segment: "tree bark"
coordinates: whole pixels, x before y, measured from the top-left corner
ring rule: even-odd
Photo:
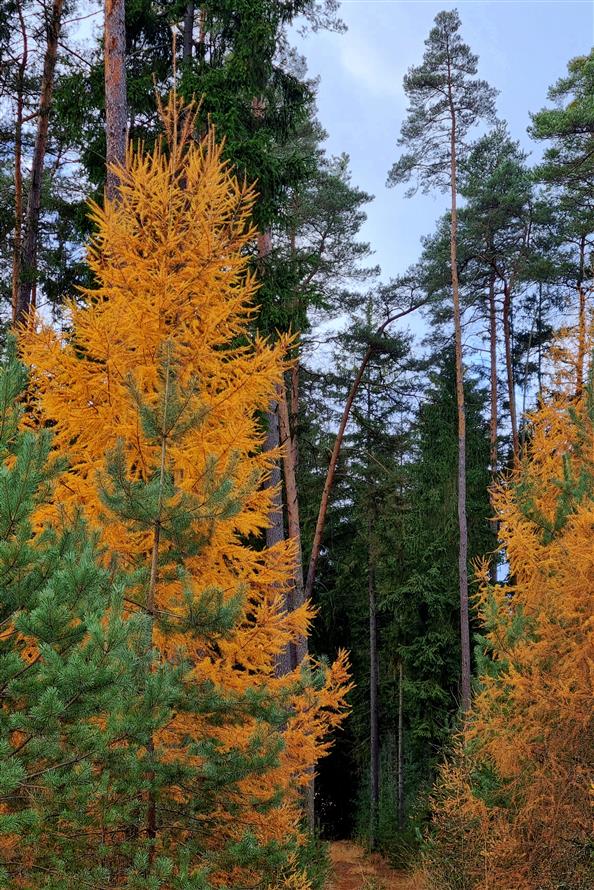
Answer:
[[[497,370],[497,321],[495,295],[495,285],[496,277],[493,271],[489,284],[489,310],[490,332],[490,469],[492,482],[494,480],[498,470],[498,393]],[[493,584],[497,582],[497,562],[492,558],[490,569],[490,577]],[[491,528],[496,540],[498,532],[498,523],[496,518],[491,518]]]
[[[37,273],[37,256],[43,175],[48,138],[49,120],[53,90],[63,6],[63,0],[54,0],[46,24],[46,46],[43,69],[37,127],[31,173],[31,181],[24,228],[24,234],[20,259],[20,269],[18,290],[13,315],[16,323],[23,321],[29,312]]]
[[[468,587],[468,543],[466,501],[466,428],[462,334],[462,324],[457,263],[457,233],[458,229],[457,206],[457,122],[452,93],[451,71],[448,80],[448,89],[451,120],[450,143],[450,185],[451,199],[450,252],[455,342],[456,392],[458,423],[458,471],[459,581],[460,612],[461,656],[461,706],[463,712],[468,712],[471,704],[471,674]]]
[[[124,164],[126,156],[127,104],[125,57],[126,49],[125,14],[125,0],[105,0],[104,37],[104,60],[106,131],[106,196],[109,201],[117,200],[120,179],[116,167]]]
[[[578,329],[578,350],[576,366],[576,395],[578,398],[582,395],[584,380],[584,369],[586,346],[586,295],[584,284],[585,251],[586,241],[585,234],[580,237],[580,254],[579,271],[578,290],[579,306]]]
[[[266,548],[272,548],[284,540],[284,528],[280,465],[277,458],[272,466],[266,487],[275,488],[269,515],[269,524],[266,530]],[[266,416],[267,422],[267,434],[264,448],[264,452],[278,451],[280,444],[279,421],[279,406],[278,401],[273,401],[270,406]],[[296,648],[294,643],[290,643],[277,657],[275,669],[277,676],[284,676],[291,672],[296,662]],[[292,611],[291,591],[288,591],[285,601],[285,608],[287,612]]]
[[[505,348],[505,353],[510,419],[512,434],[512,443],[514,462],[519,458],[519,440],[515,391],[515,383],[513,369],[512,351],[511,338],[511,289],[509,284],[505,279],[503,283],[504,290],[503,313],[503,328]]]
[[[15,131],[15,171],[14,175],[15,195],[15,220],[13,250],[12,277],[12,322],[16,322],[19,290],[21,275],[21,254],[23,215],[22,160],[22,135],[24,104],[24,82],[28,61],[28,38],[21,1],[17,7],[23,46],[17,77],[17,93]]]
[[[373,494],[370,473],[368,466],[368,507],[367,544],[368,566],[369,649],[370,685],[369,705],[370,709],[370,849],[375,849],[377,845],[380,780],[379,700],[379,666],[376,593],[375,584],[375,557],[373,543],[374,520],[373,511]],[[367,452],[370,456],[372,444],[370,436],[371,420],[371,388],[368,382],[367,391]]]
[[[184,19],[183,42],[183,52],[182,59],[185,64],[189,64],[191,62],[193,53],[193,35],[194,21],[195,5],[193,0],[189,0],[185,12]]]
[[[379,801],[380,775],[379,714],[379,705],[378,701],[379,683],[378,641],[377,632],[377,609],[372,544],[371,540],[373,529],[371,513],[368,522],[368,586],[369,620],[370,679],[370,696],[369,700],[370,712],[370,849],[375,849],[377,845],[377,836]]]
[[[298,453],[296,435],[294,426],[291,422],[289,408],[287,402],[287,392],[285,386],[279,394],[279,420],[280,442],[284,449],[282,458],[283,464],[288,538],[294,542],[295,548],[295,555],[293,585],[291,600],[291,609],[299,608],[305,602],[304,591],[302,551],[297,480]],[[295,651],[295,663],[292,667],[297,667],[308,653],[308,642],[306,637],[300,637],[296,644]]]

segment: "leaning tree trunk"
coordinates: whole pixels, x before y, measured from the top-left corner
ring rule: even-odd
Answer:
[[[461,707],[465,713],[471,708],[471,678],[468,579],[468,543],[466,501],[466,428],[462,336],[462,326],[457,259],[457,232],[458,228],[457,207],[457,186],[456,117],[451,90],[451,79],[449,85],[449,100],[451,120],[450,159],[451,218],[450,227],[450,252],[455,342],[456,393],[458,424],[458,473],[459,579],[461,655]]]
[[[304,592],[305,599],[310,599],[313,593],[329,501],[341,448],[353,403],[358,391],[368,364],[374,353],[374,345],[370,344],[365,352],[347,397],[332,450],[324,484],[313,539]],[[380,337],[390,324],[410,314],[425,305],[428,300],[422,300],[388,317],[375,331],[374,339]]]
[[[125,0],[105,0],[104,41],[104,53],[106,156],[106,196],[109,201],[117,200],[119,184],[119,178],[116,167],[124,164],[126,155],[127,103],[125,56],[126,49],[125,26]]]
[[[20,258],[19,284],[13,313],[15,322],[23,321],[30,309],[37,275],[37,254],[42,185],[46,152],[48,139],[49,120],[63,7],[63,0],[54,0],[46,24],[46,32],[47,38],[42,77],[37,127],[31,173],[31,181],[24,227],[24,234]]]

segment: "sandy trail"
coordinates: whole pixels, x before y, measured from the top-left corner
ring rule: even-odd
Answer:
[[[379,854],[368,854],[360,846],[349,841],[342,841],[330,843],[330,856],[333,867],[333,873],[327,890],[405,890],[410,886],[405,875],[394,871]]]

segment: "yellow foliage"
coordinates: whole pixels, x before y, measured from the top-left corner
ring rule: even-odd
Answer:
[[[592,817],[589,798],[594,750],[593,702],[594,636],[594,389],[592,381],[580,396],[573,395],[574,384],[566,384],[549,396],[531,418],[527,455],[494,492],[494,504],[500,523],[501,546],[509,565],[509,583],[492,585],[484,568],[479,599],[489,654],[470,721],[464,731],[456,759],[444,767],[435,798],[437,835],[431,887],[500,888],[507,890],[552,890],[561,886],[579,890],[592,887]],[[567,350],[557,385],[564,381]]]
[[[200,502],[192,531],[204,533],[204,547],[183,561],[196,598],[208,590],[219,591],[227,601],[240,594],[244,603],[241,621],[229,638],[205,639],[172,630],[184,609],[178,577],[159,577],[155,594],[155,611],[170,618],[167,631],[156,631],[154,641],[166,659],[183,647],[193,660],[196,682],[208,679],[223,690],[267,689],[278,698],[291,695],[292,715],[279,735],[284,745],[276,768],[242,782],[237,803],[242,818],[224,811],[208,814],[209,825],[218,825],[220,843],[251,828],[262,842],[297,835],[301,788],[309,779],[317,758],[327,750],[329,731],[340,723],[348,681],[346,656],[341,655],[321,684],[306,681],[315,665],[305,664],[291,676],[277,677],[275,661],[288,644],[307,633],[313,612],[308,604],[287,615],[283,595],[291,582],[294,553],[290,541],[269,549],[257,549],[247,541],[263,536],[272,504],[272,490],[265,486],[275,455],[261,452],[264,438],[260,419],[283,376],[286,341],[268,342],[254,331],[256,281],[247,268],[255,233],[249,219],[255,196],[253,189],[238,181],[223,160],[212,130],[199,142],[192,140],[193,110],[182,111],[172,99],[164,116],[168,143],[149,152],[130,150],[120,177],[120,199],[90,209],[96,229],[87,256],[96,285],[67,306],[68,321],[61,333],[35,319],[21,335],[21,353],[32,369],[33,409],[40,424],[52,424],[56,448],[68,457],[70,468],[58,486],[52,510],[84,508],[111,555],[126,569],[149,563],[153,530],[135,530],[105,509],[100,493],[105,456],[121,441],[130,478],[146,481],[159,461],[158,447],[144,434],[138,402],[156,408],[162,388],[160,377],[166,352],[174,357],[177,384],[188,396],[187,413],[201,416],[200,424],[167,444],[167,464],[179,488]],[[214,732],[198,714],[178,715],[157,740],[174,758],[183,757],[188,742]],[[233,516],[219,516],[211,498],[214,484],[230,477],[242,503]],[[247,746],[257,726],[231,723],[219,727],[219,741],[225,746]],[[268,799],[279,789],[285,802],[278,808],[256,810],[254,803]],[[172,819],[168,828],[171,844],[179,828]],[[302,692],[296,688],[302,673],[306,680]]]

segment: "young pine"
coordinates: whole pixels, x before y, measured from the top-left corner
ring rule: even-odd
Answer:
[[[35,521],[51,497],[65,466],[51,454],[51,434],[21,428],[25,372],[11,350],[0,362],[0,688],[3,696],[0,711],[0,886],[10,888],[71,888],[103,886],[110,876],[102,850],[104,844],[120,839],[135,814],[135,801],[113,801],[113,788],[127,786],[134,773],[137,750],[127,715],[145,669],[140,643],[147,623],[138,615],[127,621],[123,616],[124,579],[102,565],[95,535],[90,534],[75,512],[69,521],[55,508],[53,525]]]

